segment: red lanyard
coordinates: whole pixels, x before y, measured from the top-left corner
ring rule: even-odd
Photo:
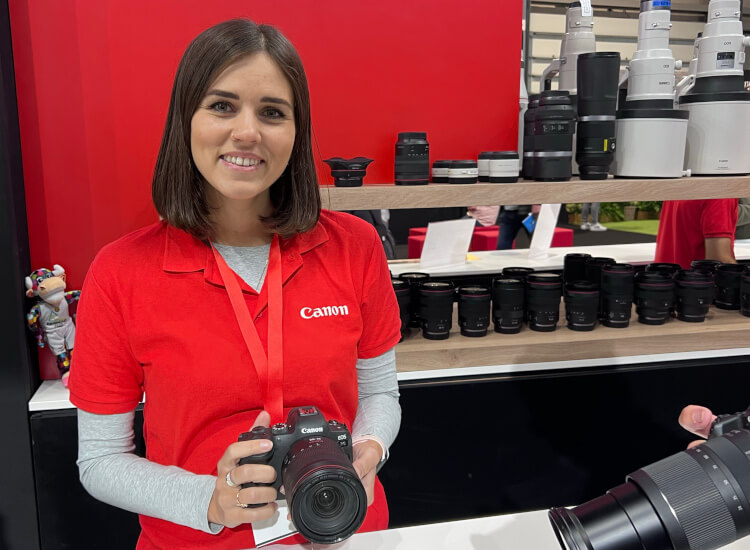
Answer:
[[[264,349],[235,274],[226,263],[224,259],[212,245],[212,250],[244,340],[252,359],[259,379],[262,399],[265,408],[271,416],[271,423],[283,422],[283,361],[282,338],[282,287],[281,256],[278,236],[274,234],[270,249],[267,277],[268,285],[268,323],[267,354]]]

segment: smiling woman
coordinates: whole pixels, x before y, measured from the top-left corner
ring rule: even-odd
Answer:
[[[279,529],[290,529],[283,514],[277,514],[275,478],[285,475],[264,461],[250,461],[252,455],[267,455],[273,444],[266,439],[237,440],[247,429],[284,421],[292,407],[316,406],[326,419],[350,425],[353,445],[347,453],[335,446],[352,467],[367,502],[353,502],[363,530],[385,529],[389,520],[384,491],[375,475],[398,431],[400,421],[394,347],[400,338],[400,319],[384,252],[373,226],[344,213],[322,212],[312,157],[309,94],[304,70],[296,50],[275,28],[235,19],[205,30],[188,46],[176,74],[166,125],[154,173],[151,195],[163,221],[135,232],[105,247],[94,261],[86,278],[78,311],[77,353],[70,381],[71,400],[79,409],[79,471],[84,488],[102,501],[139,513],[143,530],[137,548],[230,549],[251,548],[257,541],[251,523],[275,518]],[[133,455],[133,412],[144,394],[145,459]],[[293,513],[296,486],[285,496]]]

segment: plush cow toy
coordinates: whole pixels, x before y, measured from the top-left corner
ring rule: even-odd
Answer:
[[[37,296],[41,299],[33,306],[27,315],[27,323],[29,328],[34,334],[40,348],[45,347],[45,339],[51,351],[55,354],[63,384],[66,388],[75,336],[75,326],[69,312],[69,306],[76,302],[80,296],[80,290],[65,292],[66,282],[66,275],[64,269],[59,265],[55,264],[52,271],[45,268],[38,269],[31,273],[25,280],[27,298]]]

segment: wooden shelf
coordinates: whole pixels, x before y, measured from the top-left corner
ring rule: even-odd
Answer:
[[[412,334],[396,346],[397,369],[401,372],[411,372],[468,367],[536,363],[671,353],[750,347],[750,318],[742,316],[738,311],[727,311],[711,307],[704,323],[688,323],[672,319],[659,327],[639,324],[634,310],[629,328],[620,329],[598,326],[590,332],[576,332],[565,328],[563,307],[561,305],[561,320],[556,331],[549,333],[534,332],[525,325],[519,334],[501,334],[490,331],[486,337],[472,338],[461,336],[455,318],[449,339],[438,341],[424,339],[419,330],[412,329]]]
[[[439,207],[502,204],[528,204],[598,202],[627,202],[632,201],[725,198],[750,197],[750,176],[726,176],[722,177],[699,177],[668,179],[619,179],[613,178],[597,181],[585,181],[575,178],[567,182],[536,182],[522,180],[514,184],[495,184],[481,183],[465,185],[435,184],[416,186],[398,186],[391,184],[373,184],[352,188],[321,186],[320,192],[324,208],[334,210],[430,208]]]

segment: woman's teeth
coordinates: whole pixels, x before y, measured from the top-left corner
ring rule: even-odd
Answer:
[[[239,166],[247,167],[257,165],[263,162],[259,159],[253,159],[240,157],[226,156],[221,157],[227,162]]]

